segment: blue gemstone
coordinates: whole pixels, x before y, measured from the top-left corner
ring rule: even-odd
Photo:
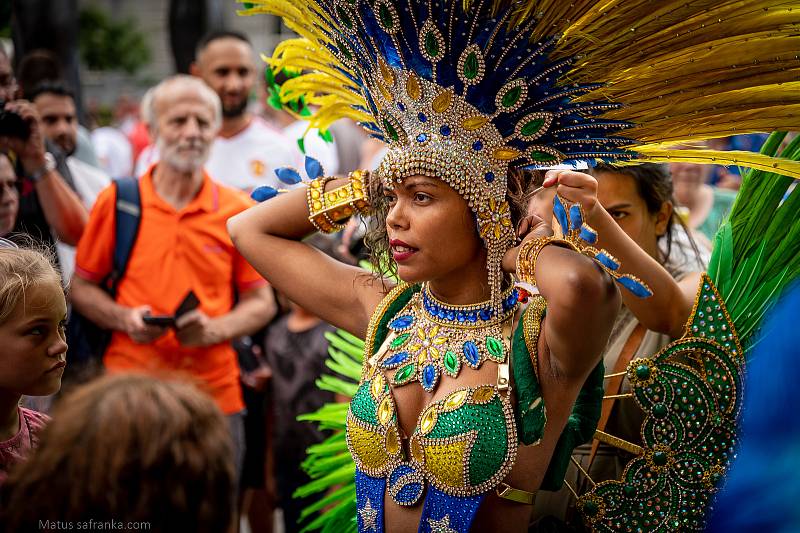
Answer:
[[[404,362],[411,355],[407,352],[403,351],[395,354],[383,361],[380,365],[384,368],[391,368]]]
[[[473,366],[477,366],[480,360],[480,354],[477,346],[474,342],[470,341],[466,341],[463,346],[463,353],[468,363]]]
[[[428,140],[428,135],[424,133],[420,133],[416,138],[418,142],[422,143]]]
[[[485,174],[485,181],[491,183],[495,178],[495,176],[493,172],[489,172]]]
[[[430,364],[423,368],[422,375],[422,379],[421,383],[424,389],[429,392],[433,389],[436,384],[438,380],[438,374],[437,370],[435,366]]]
[[[455,320],[455,313],[452,311],[448,311],[447,314],[447,320]]]
[[[489,308],[485,308],[480,311],[479,315],[480,317],[483,321],[487,321],[491,319],[491,312]]]
[[[404,112],[406,109],[405,105],[401,102],[397,102],[396,106],[399,111]]]
[[[418,120],[423,123],[427,121],[427,118],[425,114],[421,113],[419,113],[418,116]]]
[[[468,319],[471,322],[476,322],[477,320],[477,316],[475,312],[469,314]]]
[[[480,140],[476,140],[473,144],[472,146],[473,150],[478,151],[480,151],[483,147],[482,141]]]
[[[451,128],[447,125],[442,125],[440,129],[440,133],[444,136],[449,136],[451,133]]]
[[[409,328],[414,322],[414,317],[411,315],[403,315],[396,318],[389,323],[389,328],[393,330],[403,330]]]
[[[459,322],[463,322],[465,319],[465,315],[463,312],[459,311],[456,315],[456,318]]]
[[[447,315],[445,311],[446,310],[441,309],[437,311],[437,316],[442,319],[445,319]]]
[[[590,244],[594,244],[597,240],[597,233],[593,229],[585,225],[581,226],[579,237],[583,240]]]

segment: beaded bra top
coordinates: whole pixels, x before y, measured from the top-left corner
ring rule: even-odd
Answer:
[[[508,393],[502,393],[497,384],[458,388],[422,410],[409,441],[410,457],[404,457],[396,406],[390,386],[405,386],[416,381],[428,392],[437,389],[442,373],[456,378],[464,365],[477,369],[487,360],[504,364],[510,352],[510,339],[503,332],[504,325],[509,325],[518,306],[516,289],[503,292],[503,311],[493,311],[490,303],[467,306],[450,306],[439,301],[423,286],[387,324],[388,334],[380,347],[365,366],[365,376],[351,402],[346,424],[348,446],[359,470],[369,476],[388,478],[388,493],[397,504],[405,506],[417,505],[424,491],[426,482],[447,495],[465,497],[486,493],[496,487],[506,476],[514,464],[518,444],[515,420]],[[406,286],[400,288],[406,292],[414,289]]]

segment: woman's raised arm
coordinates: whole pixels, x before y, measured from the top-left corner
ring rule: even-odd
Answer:
[[[646,298],[637,297],[627,290],[621,291],[623,302],[645,328],[667,334],[674,338],[680,337],[692,308],[698,276],[688,276],[685,282],[677,283],[670,273],[628,236],[597,201],[597,181],[593,177],[583,173],[567,171],[549,171],[545,178],[544,187],[557,187],[558,194],[568,201],[580,203],[586,214],[586,222],[599,234],[596,247],[605,249],[621,263],[620,272],[634,275],[648,285],[653,294]]]
[[[247,261],[278,290],[300,306],[312,311],[323,320],[363,338],[372,313],[391,285],[385,285],[362,269],[339,262],[299,241],[316,230],[308,220],[306,188],[301,188],[285,193],[234,216],[228,222],[228,230],[235,246]],[[346,179],[329,181],[325,189],[330,190],[346,183]]]

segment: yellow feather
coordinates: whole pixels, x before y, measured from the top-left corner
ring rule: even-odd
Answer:
[[[786,175],[800,180],[800,162],[779,158],[775,158],[757,153],[738,151],[721,151],[698,149],[677,149],[665,147],[661,144],[656,145],[643,145],[630,148],[644,156],[632,162],[682,162],[724,165],[736,165]]]

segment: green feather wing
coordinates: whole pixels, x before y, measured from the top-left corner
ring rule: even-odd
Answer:
[[[800,276],[800,221],[796,215],[800,206],[800,190],[794,186],[795,179],[759,170],[751,170],[744,175],[741,188],[729,216],[716,235],[708,272],[726,304],[741,342],[747,350],[752,345],[757,327],[770,307],[790,282]],[[776,155],[796,161],[800,158],[800,136],[785,144],[786,133],[776,132],[769,137],[761,152],[766,155]]]
[[[309,447],[306,458],[302,466],[312,480],[295,492],[295,497],[319,495],[319,499],[304,509],[300,518],[304,525],[303,531],[319,530],[325,533],[356,533],[355,465],[347,447],[345,435],[345,424],[348,403],[328,403],[315,412],[298,416],[299,420],[316,423],[320,429],[332,431],[331,435],[322,443]],[[325,333],[329,342],[327,366],[338,375],[322,375],[317,381],[318,387],[350,398],[356,391],[360,377],[364,346],[363,341],[341,329],[333,333]]]

